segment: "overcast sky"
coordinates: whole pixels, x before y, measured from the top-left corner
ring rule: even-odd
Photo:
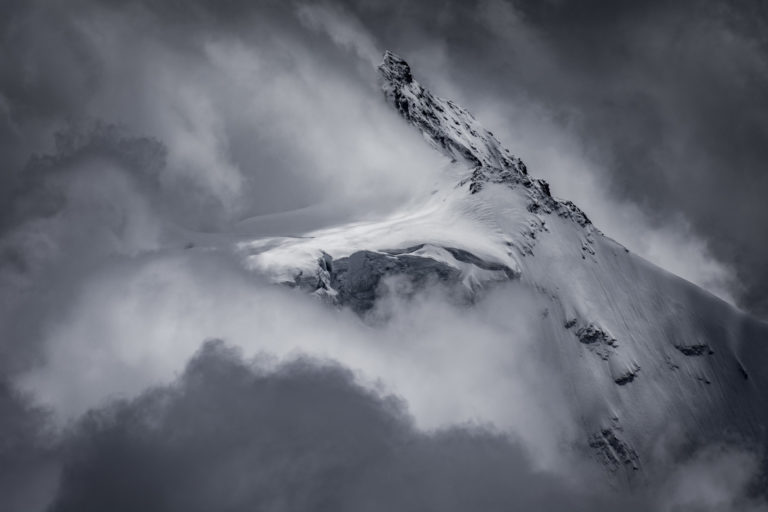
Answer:
[[[540,472],[542,465],[591,477],[593,468],[583,461],[564,460],[551,439],[576,434],[574,421],[525,335],[538,306],[507,289],[503,300],[518,307],[513,315],[487,304],[462,315],[440,301],[405,307],[385,329],[372,330],[348,311],[329,312],[318,303],[266,285],[218,253],[184,250],[191,240],[236,238],[245,228],[267,234],[295,234],[344,221],[374,218],[429,190],[446,161],[413,133],[382,99],[375,67],[386,48],[403,55],[422,84],[468,109],[528,166],[531,175],[549,180],[554,195],[576,202],[603,232],[652,261],[758,316],[768,317],[768,14],[763,1],[474,1],[338,0],[325,2],[257,1],[4,0],[0,5],[0,390],[0,435],[15,442],[0,445],[0,491],[16,510],[118,510],[114,496],[136,495],[123,509],[166,510],[220,508],[222,492],[231,498],[231,511],[270,503],[274,510],[314,509],[367,510],[417,509],[425,503],[442,510],[503,509],[511,502],[535,510],[583,503],[585,510],[681,505],[747,508],[742,494],[755,461],[742,452],[704,453],[630,503],[559,474]],[[243,452],[213,434],[223,429],[236,441],[263,416],[279,415]],[[305,450],[316,432],[327,432],[330,444],[355,436],[361,444],[348,451]],[[307,458],[301,478],[324,483],[303,488],[281,461],[300,453]],[[442,341],[473,338],[484,350],[446,353]],[[285,437],[286,426],[303,424],[307,406],[330,412]],[[683,490],[705,484],[716,491],[698,502]],[[236,476],[257,474],[258,488],[244,490]],[[308,358],[295,354],[296,347],[339,360]],[[494,390],[478,405],[472,385]],[[494,479],[501,473],[515,474],[516,486]],[[466,425],[478,410],[488,425]],[[154,470],[173,476],[155,487]],[[417,329],[416,349],[402,339]],[[436,385],[423,387],[423,376],[431,371]],[[192,470],[213,462],[210,476]],[[411,492],[414,478],[427,493]],[[535,401],[519,390],[538,389]],[[385,497],[372,505],[366,496]]]

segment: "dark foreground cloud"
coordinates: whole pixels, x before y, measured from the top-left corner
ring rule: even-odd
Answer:
[[[0,379],[0,508],[13,511],[42,510],[46,505],[55,489],[58,475],[58,463],[56,449],[57,439],[48,414],[45,410],[32,405],[30,397],[21,395],[10,383]]]
[[[12,416],[28,423],[4,426],[3,436],[14,435],[13,451],[0,451],[0,485],[3,510],[95,511],[300,510],[315,511],[466,510],[557,510],[762,511],[760,503],[748,497],[754,461],[746,454],[716,448],[697,454],[670,474],[654,475],[652,484],[619,495],[604,473],[596,472],[586,462],[555,474],[536,469],[525,449],[513,438],[494,432],[491,426],[463,425],[427,432],[416,428],[402,400],[359,385],[350,371],[332,362],[301,357],[277,365],[267,356],[244,362],[239,351],[219,341],[208,341],[190,361],[182,375],[171,385],[149,389],[135,399],[115,401],[89,412],[60,435],[56,448],[39,430],[47,424],[43,413],[29,409],[23,397],[16,396],[13,407],[26,407],[26,412]],[[8,407],[7,393],[0,405]]]
[[[51,511],[141,510],[150,511],[209,510],[481,510],[592,510],[601,500],[574,489],[551,475],[536,473],[522,448],[507,438],[479,428],[456,428],[429,434],[416,431],[401,400],[362,389],[355,384],[351,372],[333,364],[300,359],[271,371],[243,362],[237,352],[219,342],[208,342],[191,362],[177,384],[149,391],[133,401],[115,403],[85,415],[67,444],[60,487]]]

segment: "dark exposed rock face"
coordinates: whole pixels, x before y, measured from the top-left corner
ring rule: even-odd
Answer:
[[[406,61],[391,51],[387,50],[384,55],[384,61],[380,67],[380,71],[383,77],[386,81],[409,83],[412,81],[412,76],[410,67]]]
[[[710,355],[715,353],[707,344],[696,344],[694,345],[675,345],[675,348],[683,354],[687,356],[697,356]]]
[[[593,324],[580,328],[576,333],[576,334],[580,342],[588,345],[600,343],[605,345],[616,346],[616,340],[603,330]]]
[[[423,288],[427,283],[436,282],[452,285],[460,281],[460,272],[455,268],[431,258],[406,254],[392,255],[369,251],[359,251],[347,257],[332,261],[331,286],[337,293],[337,300],[339,304],[351,306],[353,310],[361,312],[371,309],[375,301],[380,281],[386,276],[405,276],[413,292]]]
[[[600,432],[593,435],[590,440],[589,444],[597,453],[603,464],[614,472],[622,467],[631,468],[636,471],[640,467],[639,457],[636,451],[618,436],[615,428],[604,428]]]
[[[348,256],[336,259],[325,253],[317,262],[317,271],[313,274],[298,273],[293,280],[284,284],[314,292],[320,291],[338,305],[349,306],[358,313],[364,313],[372,308],[376,299],[381,292],[380,285],[385,277],[401,277],[404,285],[397,289],[398,293],[408,296],[423,289],[429,284],[437,284],[459,290],[458,297],[471,301],[473,290],[460,286],[463,278],[462,273],[459,269],[446,263],[424,255],[412,254],[424,247],[424,243],[407,248],[381,251],[360,250]],[[474,266],[484,270],[496,272],[507,279],[513,279],[518,276],[513,270],[501,264],[483,259],[467,251],[451,247],[441,247],[459,262]]]
[[[616,339],[610,334],[594,324],[590,323],[589,325],[579,328],[575,334],[580,342],[588,347],[591,351],[607,362],[618,346]]]

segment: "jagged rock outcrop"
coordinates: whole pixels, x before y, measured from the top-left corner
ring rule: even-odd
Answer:
[[[338,304],[349,305],[357,312],[363,312],[372,308],[378,292],[381,280],[389,275],[403,278],[407,286],[400,290],[405,296],[424,288],[429,282],[454,286],[460,281],[460,270],[432,258],[403,254],[393,255],[370,251],[358,251],[349,256],[333,261],[331,273],[331,287],[335,290]]]
[[[590,447],[594,449],[599,459],[606,467],[615,472],[620,469],[629,469],[633,471],[640,469],[639,458],[638,453],[619,436],[620,428],[614,426],[606,428],[603,428],[598,432],[592,435],[589,442]]]
[[[421,244],[412,247],[379,251],[362,250],[337,259],[324,252],[317,262],[317,267],[313,273],[300,271],[284,284],[323,295],[336,305],[348,306],[358,313],[363,313],[373,308],[375,301],[385,290],[380,289],[384,278],[398,278],[400,285],[395,291],[402,297],[408,297],[430,285],[440,285],[449,290],[454,298],[462,302],[471,303],[479,287],[476,282],[472,282],[469,276],[481,274],[486,282],[506,280],[516,278],[516,272],[501,264],[485,260],[467,251],[451,247],[428,247]]]

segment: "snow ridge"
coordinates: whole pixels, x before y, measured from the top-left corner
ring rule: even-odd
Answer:
[[[454,161],[460,160],[466,163],[471,170],[470,175],[459,183],[460,187],[468,184],[470,193],[478,193],[486,183],[501,183],[514,187],[520,185],[528,189],[528,209],[533,213],[557,213],[561,216],[570,218],[590,231],[594,229],[586,214],[570,201],[560,201],[552,197],[549,185],[545,180],[529,178],[526,166],[521,159],[510,153],[492,133],[479,124],[472,114],[452,101],[437,97],[414,80],[410,67],[406,61],[388,49],[379,67],[382,89],[388,102],[412,125],[420,130],[426,139],[436,148]]]

